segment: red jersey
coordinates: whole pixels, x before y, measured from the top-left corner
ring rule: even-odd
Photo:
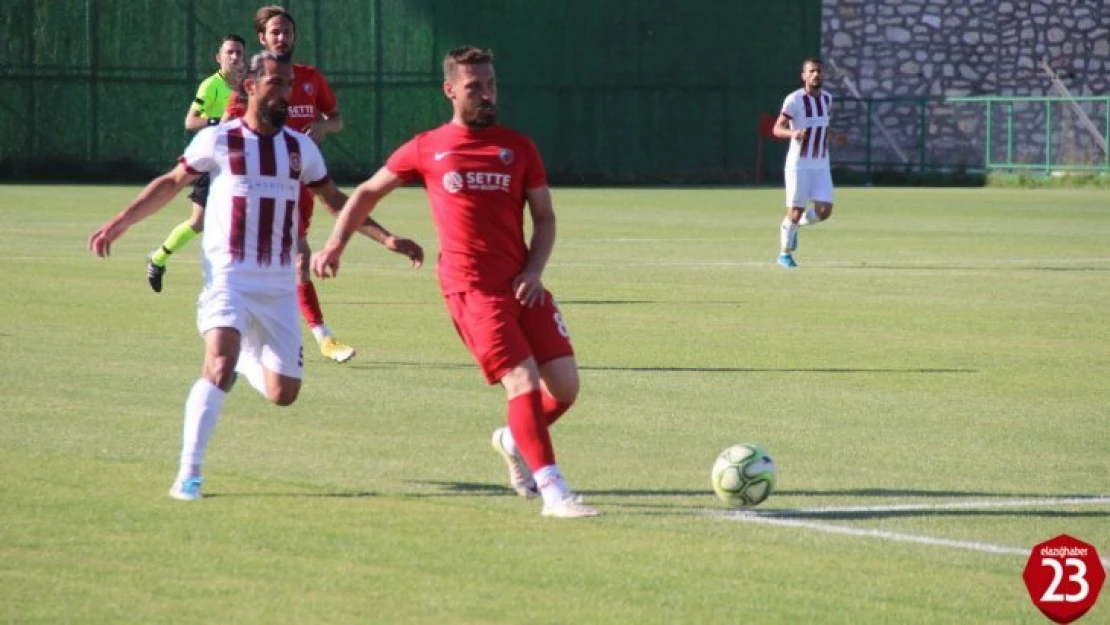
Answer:
[[[337,108],[337,101],[329,85],[324,77],[315,67],[299,64],[293,64],[294,78],[293,90],[289,100],[288,115],[285,125],[294,130],[300,131],[318,119],[320,115],[331,116]],[[245,112],[246,103],[240,99],[239,95],[236,91],[230,98],[227,109],[230,118],[242,117]]]
[[[406,181],[423,178],[438,236],[440,251],[438,271],[441,288],[447,294],[475,289],[494,292],[510,290],[513,279],[523,270],[527,255],[524,232],[525,189],[547,186],[546,173],[537,148],[527,136],[500,125],[474,130],[451,123],[418,135],[396,150],[386,162],[387,169]]]

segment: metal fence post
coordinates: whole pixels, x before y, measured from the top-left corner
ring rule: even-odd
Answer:
[[[865,128],[865,160],[866,176],[868,184],[873,183],[872,174],[872,126],[873,122],[872,113],[872,100],[869,98],[865,100],[866,119],[867,121]]]
[[[991,158],[992,136],[992,101],[988,99],[986,102],[985,121],[986,128],[985,135],[985,143],[984,168],[989,172],[992,167]]]
[[[1007,166],[1013,166],[1013,112],[1014,106],[1012,102],[1008,103],[1007,118]]]
[[[919,116],[919,173],[924,173],[925,169],[926,153],[926,134],[927,114],[926,99],[919,99],[919,107],[920,111]]]
[[[1045,174],[1049,175],[1051,171],[1051,138],[1052,134],[1051,129],[1052,120],[1051,105],[1051,101],[1047,100],[1045,102],[1046,113],[1045,122],[1046,128],[1045,165]]]

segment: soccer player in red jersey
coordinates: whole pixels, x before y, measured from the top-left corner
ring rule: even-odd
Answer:
[[[340,132],[343,127],[343,120],[335,97],[326,79],[314,66],[293,63],[294,85],[289,101],[287,127],[304,133],[319,145],[327,135]],[[313,212],[313,196],[307,187],[302,187],[299,208],[301,212],[297,259],[298,271],[298,296],[302,315],[312,332],[323,355],[339,363],[346,362],[355,356],[355,349],[335,339],[325,323],[318,296],[309,269],[310,247],[306,238]],[[290,13],[281,5],[262,6],[257,12],[254,23],[260,42],[266,50],[286,59],[292,59],[296,41],[296,22]],[[240,96],[233,94],[224,118],[234,118],[242,114],[243,106]]]
[[[357,188],[344,206],[325,248],[313,256],[312,269],[323,279],[337,274],[341,255],[353,232],[383,197],[407,181],[423,180],[440,244],[438,270],[441,289],[458,334],[480,366],[488,384],[500,383],[508,394],[507,427],[494,431],[493,446],[508,464],[512,487],[523,497],[543,496],[543,516],[588,517],[600,514],[569,490],[556,463],[548,428],[575,402],[579,389],[578,368],[564,319],[541,279],[555,242],[556,220],[542,159],[529,137],[497,124],[497,89],[491,53],[468,45],[450,51],[444,61],[444,93],[453,105],[452,121],[415,137],[394,152],[384,167]],[[533,225],[530,245],[524,241],[524,208],[527,204]]]

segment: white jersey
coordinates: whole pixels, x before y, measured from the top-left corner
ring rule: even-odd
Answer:
[[[816,96],[810,95],[803,89],[798,89],[787,96],[784,101],[781,113],[788,118],[791,130],[810,129],[804,141],[791,141],[785,164],[785,170],[796,170],[829,169],[828,133],[831,114],[832,95],[822,90]]]
[[[297,206],[301,183],[316,187],[329,181],[326,166],[318,147],[304,134],[284,127],[272,136],[259,136],[239,118],[222,125],[203,129],[194,138],[179,161],[192,173],[208,172],[212,178],[205,212],[203,240],[203,260],[206,285],[232,286],[236,288],[271,290],[275,288],[295,290],[295,263],[299,215]]]

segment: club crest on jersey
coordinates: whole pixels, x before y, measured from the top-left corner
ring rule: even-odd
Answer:
[[[312,84],[307,82],[302,85],[306,94],[310,95],[313,93],[314,89]]]
[[[514,158],[514,154],[512,150],[507,148],[501,148],[499,152],[499,157],[503,164],[508,165],[512,163]]]
[[[452,194],[457,193],[463,189],[464,183],[463,177],[457,172],[451,171],[444,174],[442,182],[445,190]]]
[[[295,152],[289,154],[289,161],[290,169],[295,172],[299,172],[301,169],[301,158],[299,153]]]

